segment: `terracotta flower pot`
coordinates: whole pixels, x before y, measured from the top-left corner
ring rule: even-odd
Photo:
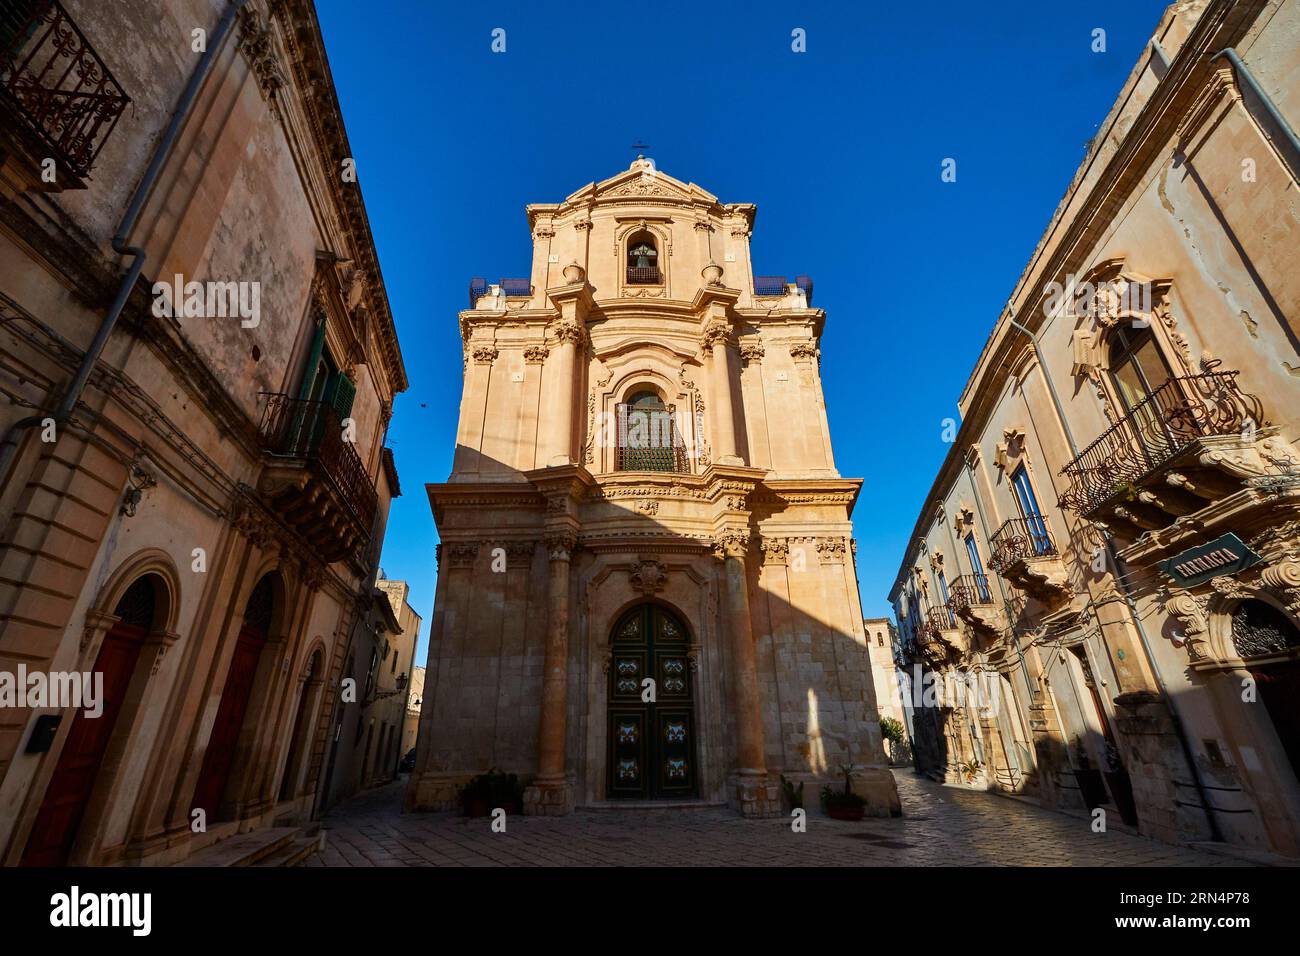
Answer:
[[[862,805],[830,804],[827,807],[827,813],[833,819],[854,822],[861,821],[864,816],[865,809]]]

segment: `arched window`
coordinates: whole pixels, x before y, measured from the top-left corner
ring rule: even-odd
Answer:
[[[1130,413],[1170,380],[1173,375],[1149,326],[1140,328],[1128,324],[1115,330],[1109,349],[1109,366],[1116,390],[1126,412]]]
[[[657,244],[652,234],[646,231],[641,231],[632,236],[627,242],[627,271],[626,280],[628,284],[645,284],[656,285],[662,282]]]
[[[657,392],[647,388],[633,390],[626,402],[617,405],[618,429],[616,470],[675,472],[683,473],[688,471],[685,447],[675,423],[675,406],[663,402]]]

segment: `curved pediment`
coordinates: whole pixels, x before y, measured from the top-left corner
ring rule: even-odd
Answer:
[[[698,350],[669,340],[648,341],[644,336],[624,336],[613,342],[597,344],[593,339],[593,350],[597,359],[607,364],[638,353],[657,355],[672,361],[696,363]]]

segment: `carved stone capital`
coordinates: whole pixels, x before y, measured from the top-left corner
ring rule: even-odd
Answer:
[[[763,558],[763,563],[778,566],[782,566],[788,564],[789,546],[788,540],[783,538],[764,538],[760,540],[759,545]]]
[[[817,551],[822,563],[844,564],[847,550],[843,537],[824,537],[817,540]]]
[[[726,322],[716,321],[708,324],[701,335],[701,346],[705,352],[710,352],[718,345],[725,347],[730,336],[730,327]]]
[[[810,362],[819,355],[819,351],[815,343],[811,342],[796,342],[790,344],[788,348],[790,356],[798,362]]]
[[[750,533],[747,529],[733,528],[727,528],[714,537],[714,554],[720,558],[732,558],[743,559],[748,552]]]
[[[259,91],[264,100],[274,105],[277,92],[288,83],[276,52],[271,29],[262,22],[260,13],[251,6],[245,6],[239,12],[239,29],[237,48],[246,59],[257,81]]]
[[[553,326],[552,331],[557,344],[571,344],[578,346],[584,343],[586,336],[584,329],[575,321],[560,321]]]
[[[544,346],[530,346],[524,349],[524,356],[526,364],[543,364],[546,360],[549,354],[549,349]]]
[[[550,561],[569,561],[577,543],[576,537],[572,532],[566,531],[551,532],[546,535],[545,543]]]
[[[474,348],[472,353],[475,363],[491,365],[497,358],[499,354],[499,350],[493,346],[479,346]]]

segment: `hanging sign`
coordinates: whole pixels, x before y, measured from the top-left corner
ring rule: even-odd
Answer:
[[[1234,534],[1229,533],[1213,541],[1185,551],[1160,563],[1159,567],[1177,583],[1186,587],[1191,587],[1221,575],[1234,575],[1263,560]]]

